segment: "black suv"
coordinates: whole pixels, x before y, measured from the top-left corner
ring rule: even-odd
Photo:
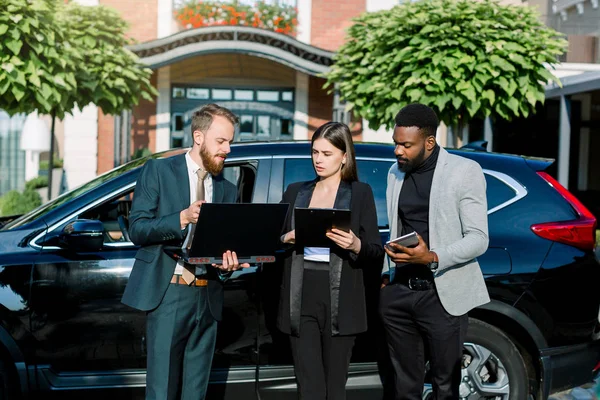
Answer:
[[[135,183],[145,159],[139,159],[111,171],[17,219],[7,222],[0,230],[0,399],[53,392],[86,395],[105,389],[142,395],[145,382],[145,314],[120,303],[137,249],[128,238],[127,223]],[[596,219],[545,171],[552,162],[476,151],[451,151],[479,162],[486,173],[490,240],[489,250],[479,259],[493,301],[470,312],[470,327],[464,351],[461,391],[462,399],[546,399],[550,393],[589,382],[598,372],[600,356],[599,312],[600,298],[600,266],[593,252]],[[282,269],[276,262],[237,271],[226,284],[224,316],[219,331],[209,390],[209,399],[296,399],[294,375],[287,338],[274,327]],[[224,176],[238,187],[238,202],[279,202],[288,183],[314,178],[308,142],[236,144],[227,161]],[[348,382],[348,399],[381,398],[386,375],[386,351],[376,310],[381,266],[365,271],[371,328],[356,341]],[[386,175],[395,159],[391,145],[356,144],[360,180],[371,184],[375,195],[382,240],[387,239],[388,227],[385,203]],[[151,156],[168,157],[185,152],[183,148]],[[88,224],[71,223],[82,219],[102,222]],[[423,395],[426,399],[431,389],[425,386]]]

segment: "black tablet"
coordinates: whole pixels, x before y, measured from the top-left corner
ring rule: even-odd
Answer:
[[[296,246],[303,247],[332,247],[335,243],[325,235],[328,231],[334,228],[349,232],[351,225],[351,211],[347,209],[313,208],[295,208],[295,238]]]

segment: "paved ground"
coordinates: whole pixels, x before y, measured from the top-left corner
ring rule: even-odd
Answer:
[[[548,400],[600,400],[600,379],[599,377],[595,385],[591,384],[580,387],[553,395]]]

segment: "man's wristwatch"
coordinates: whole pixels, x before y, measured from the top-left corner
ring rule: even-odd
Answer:
[[[428,268],[433,272],[436,272],[438,268],[438,261],[439,261],[436,253],[432,251],[429,252],[433,255],[433,260],[427,264]]]

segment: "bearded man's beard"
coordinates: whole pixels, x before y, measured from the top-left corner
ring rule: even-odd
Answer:
[[[207,172],[214,176],[219,175],[222,171],[224,167],[224,160],[219,160],[217,161],[216,157],[220,156],[226,159],[227,155],[222,153],[218,153],[214,155],[211,155],[206,148],[205,144],[203,144],[200,150],[200,157],[202,161],[204,167]]]

